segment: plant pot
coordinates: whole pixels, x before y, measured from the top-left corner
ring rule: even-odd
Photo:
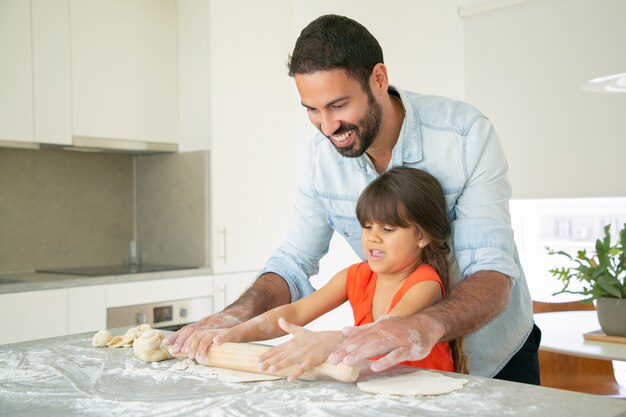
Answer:
[[[598,319],[602,330],[606,335],[626,337],[626,298],[621,299],[615,298],[605,298],[598,298],[596,304]]]

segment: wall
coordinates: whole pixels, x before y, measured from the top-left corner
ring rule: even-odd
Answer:
[[[131,156],[121,155],[44,150],[24,150],[0,149],[0,272],[31,270],[37,268],[102,265],[123,262],[128,255],[128,244],[132,237],[132,171]]]
[[[468,16],[466,20],[465,40],[466,44],[466,99],[475,104],[493,121],[501,139],[510,164],[510,177],[515,198],[595,197],[626,196],[626,184],[623,180],[623,156],[626,152],[626,144],[623,123],[626,112],[626,94],[597,94],[580,90],[580,84],[595,77],[626,71],[626,55],[624,51],[626,4],[623,0],[544,0],[521,2],[517,5]]]

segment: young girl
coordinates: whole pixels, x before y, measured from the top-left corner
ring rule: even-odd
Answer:
[[[261,357],[261,370],[277,371],[295,363],[300,364],[288,380],[294,380],[307,370],[325,361],[328,355],[344,338],[340,331],[311,332],[300,327],[349,300],[352,307],[356,327],[373,322],[386,315],[409,316],[441,300],[448,289],[448,270],[447,257],[450,251],[446,241],[451,231],[443,192],[439,183],[433,176],[417,169],[399,167],[386,172],[366,187],[357,202],[356,213],[362,228],[362,244],[368,261],[356,264],[339,272],[323,287],[312,294],[296,302],[278,307],[246,322],[225,331],[214,338],[214,343],[266,340],[290,333],[294,336],[290,341],[269,350]],[[416,361],[403,362],[403,364],[424,368],[467,373],[467,364],[458,340],[449,344],[445,342],[438,343],[426,358]]]

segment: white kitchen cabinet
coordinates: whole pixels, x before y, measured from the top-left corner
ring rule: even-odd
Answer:
[[[51,144],[68,145],[72,144],[72,123],[70,53],[69,0],[31,0],[31,9],[33,60],[34,132],[35,142]]]
[[[217,274],[213,275],[214,293],[214,312],[218,312],[223,310],[227,306],[239,298],[242,293],[251,286],[255,279],[256,275],[256,270],[247,272],[224,274]]]
[[[138,281],[107,285],[106,290],[106,308],[138,305],[163,301],[177,300],[209,296],[213,295],[213,279],[211,275],[200,276]]]
[[[209,150],[210,138],[209,106],[210,98],[209,62],[210,58],[209,41],[209,0],[178,0],[177,5],[178,46],[179,136],[179,152]]]
[[[176,0],[71,0],[70,9],[73,133],[75,143],[83,139],[112,139],[129,142],[138,141],[160,143],[177,143],[178,132],[177,101],[177,65]]]
[[[7,141],[13,145],[44,143],[66,145],[71,143],[71,104],[69,14],[69,0],[1,0],[0,5],[0,56],[2,60],[0,67],[0,140]]]
[[[66,335],[68,330],[67,315],[67,289],[47,290],[0,294],[0,318],[0,344],[11,343],[29,340]]]
[[[32,68],[31,19],[30,1],[18,0],[1,0],[0,6],[0,140],[15,142],[34,143],[33,122],[33,91]]]
[[[67,333],[72,334],[92,331],[94,332],[106,328],[106,285],[92,285],[94,286],[72,287],[67,289],[67,296],[68,328]]]
[[[257,2],[241,0],[211,0],[209,4],[210,78],[210,195],[211,233],[211,266],[216,273],[259,270],[273,250],[285,236],[291,216],[297,183],[297,154],[301,148],[300,142],[307,139],[296,137],[292,113],[300,108],[293,80],[287,75],[286,60],[293,47],[293,40],[290,25],[271,25],[270,21],[291,21],[292,3],[276,0]]]

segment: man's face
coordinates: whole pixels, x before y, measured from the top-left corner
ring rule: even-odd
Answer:
[[[363,91],[362,85],[358,81],[348,76],[344,69],[334,69],[306,74],[296,74],[294,78],[301,98],[302,105],[306,108],[310,120],[332,143],[340,154],[347,157],[360,157],[373,142],[378,133],[382,118],[382,109],[369,88],[367,92]]]

